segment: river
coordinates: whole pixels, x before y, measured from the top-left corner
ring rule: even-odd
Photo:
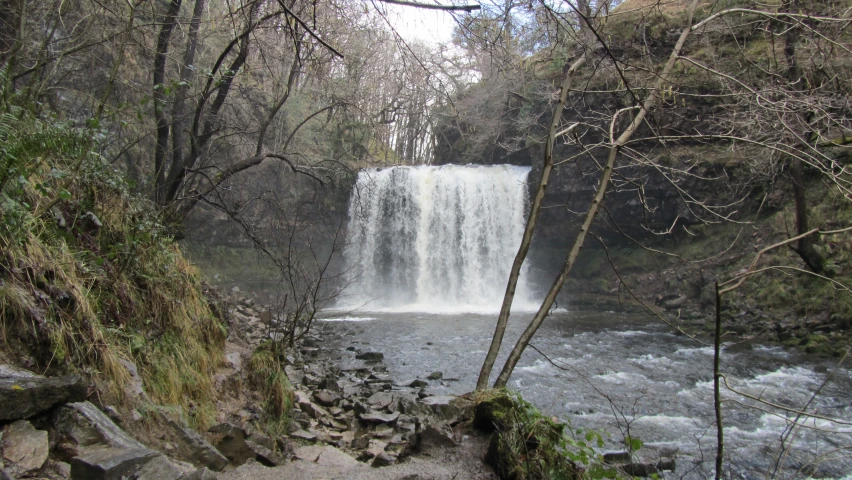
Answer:
[[[713,349],[637,314],[564,310],[549,317],[532,343],[553,361],[528,348],[508,384],[545,413],[570,421],[573,427],[607,432],[605,451],[623,450],[624,434],[643,440],[644,446],[636,453],[647,459],[676,454],[677,469],[669,478],[707,478],[713,475],[716,438],[712,384]],[[401,312],[325,312],[321,326],[332,350],[342,363],[356,360],[347,347],[383,352],[388,372],[396,379],[424,378],[434,371],[442,371],[444,380],[431,382],[430,394],[461,394],[472,390],[493,331],[496,315]],[[842,478],[852,474],[852,426],[815,418],[803,422],[785,442],[790,448],[782,450],[781,439],[792,415],[766,405],[750,408],[755,402],[726,390],[724,412],[727,475],[733,478],[768,478],[780,463],[777,478]],[[846,368],[835,369],[836,360],[812,358],[778,346],[725,342],[721,366],[732,387],[772,403],[803,408],[829,418],[852,420],[852,372]],[[494,376],[531,314],[513,315]]]

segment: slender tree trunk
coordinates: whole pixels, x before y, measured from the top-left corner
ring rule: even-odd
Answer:
[[[560,97],[553,114],[547,139],[541,176],[535,197],[531,207],[521,244],[514,260],[510,274],[494,335],[478,378],[476,389],[481,390],[486,388],[504,336],[522,266],[528,253],[537,221],[540,214],[541,206],[553,166],[553,152],[558,128],[561,122],[564,108],[574,75],[579,68],[586,62],[586,55],[581,55],[570,67],[567,71],[561,87]]]
[[[154,198],[156,203],[161,204],[165,201],[165,162],[169,148],[169,121],[165,113],[166,103],[165,88],[165,74],[170,38],[176,23],[182,0],[171,0],[158,35],[155,56],[153,76],[153,89],[154,111],[156,126],[155,169],[155,185]]]
[[[713,377],[714,381],[714,409],[716,418],[717,434],[717,449],[715,459],[715,480],[720,480],[722,472],[724,453],[724,433],[722,415],[722,408],[721,389],[720,382],[722,377],[720,367],[721,339],[722,330],[721,315],[721,295],[718,281],[715,284],[715,323]]]
[[[504,387],[526,347],[547,316],[563,284],[575,263],[593,221],[597,214],[607,189],[617,155],[622,147],[633,135],[642,123],[649,110],[655,106],[661,91],[667,83],[674,65],[691,31],[692,19],[698,0],[693,0],[689,9],[686,24],[661,73],[654,88],[641,106],[638,113],[620,136],[610,146],[608,157],[595,195],[579,232],[560,272],[547,294],[541,306],[515,345],[494,385],[495,388]]]

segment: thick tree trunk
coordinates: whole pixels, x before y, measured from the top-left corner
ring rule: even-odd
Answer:
[[[528,253],[537,221],[540,214],[541,206],[553,166],[553,152],[557,135],[557,130],[561,122],[564,108],[574,75],[579,68],[586,62],[586,55],[581,55],[579,59],[575,61],[567,71],[561,87],[560,97],[553,114],[547,139],[541,176],[535,197],[531,207],[521,244],[513,263],[493,338],[478,378],[476,390],[481,390],[487,388],[488,381],[495,361],[500,349],[509,317],[522,266]]]
[[[154,198],[156,203],[163,204],[165,200],[165,162],[169,148],[169,121],[165,113],[166,103],[165,88],[165,73],[171,34],[177,22],[177,17],[181,4],[181,0],[171,0],[158,34],[155,56],[153,76],[153,89],[154,111],[156,126],[155,169],[155,185]]]
[[[200,20],[206,0],[195,0],[187,41],[183,65],[181,69],[180,80],[175,97],[175,102],[172,113],[172,125],[171,129],[172,143],[172,159],[166,181],[166,201],[170,201],[175,197],[179,187],[178,178],[185,167],[184,162],[184,145],[185,137],[184,132],[186,109],[186,102],[190,82],[193,76],[195,57],[197,49]]]
[[[693,0],[689,9],[686,24],[661,73],[654,88],[641,106],[639,111],[621,135],[610,146],[608,157],[601,176],[597,191],[587,212],[584,221],[564,264],[559,274],[547,294],[539,309],[515,345],[493,387],[498,388],[505,386],[523,352],[548,314],[563,284],[574,265],[582,247],[587,234],[604,198],[618,153],[623,146],[633,135],[642,123],[649,110],[655,106],[661,92],[667,83],[674,65],[690,33],[694,11],[698,0]],[[613,118],[613,128],[617,119]]]

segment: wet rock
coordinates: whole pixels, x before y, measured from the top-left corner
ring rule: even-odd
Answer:
[[[405,385],[412,388],[418,388],[427,387],[429,384],[425,381],[420,379],[416,379]]]
[[[673,458],[661,458],[656,464],[656,468],[661,471],[676,471],[676,460]]]
[[[330,407],[335,405],[341,398],[337,395],[328,391],[323,390],[315,391],[313,396],[316,401],[321,405],[326,407]]]
[[[364,352],[356,355],[356,359],[363,360],[367,362],[378,362],[382,361],[384,357],[383,353],[379,352]]]
[[[658,467],[654,464],[648,463],[630,463],[621,466],[620,469],[630,476],[639,477],[648,477],[659,473]]]
[[[7,469],[13,474],[19,476],[25,476],[42,468],[48,458],[49,448],[47,431],[37,430],[26,420],[19,420],[3,428],[2,442],[3,462],[10,464]]]
[[[172,437],[177,445],[176,453],[177,457],[190,462],[198,466],[207,467],[215,471],[222,471],[228,463],[228,459],[200,435],[196,432],[185,427],[168,418],[166,423],[170,428],[172,432]]]
[[[147,448],[130,436],[120,428],[91,402],[66,403],[53,414],[53,427],[57,435],[60,450],[64,450],[70,457],[78,454],[81,448],[101,444],[119,449],[141,450]]]
[[[0,420],[11,420],[26,419],[43,412],[55,406],[70,402],[78,402],[86,399],[89,384],[83,377],[74,375],[52,378],[17,376],[9,376],[0,378]]]
[[[603,456],[604,462],[612,464],[624,463],[629,462],[632,458],[630,453],[625,451],[620,452],[612,452],[604,453]]]
[[[370,412],[366,412],[359,415],[359,418],[363,421],[370,423],[392,423],[396,421],[400,414],[399,412],[388,413],[376,412],[372,411]]]
[[[429,380],[439,380],[443,378],[443,373],[439,371],[436,371],[427,376],[428,381]]]
[[[162,454],[149,449],[128,449],[105,447],[87,449],[80,455],[71,459],[71,480],[123,480],[137,474],[143,466]]]

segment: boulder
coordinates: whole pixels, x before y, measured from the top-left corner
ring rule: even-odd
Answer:
[[[3,459],[8,465],[9,472],[18,476],[24,476],[32,473],[42,468],[48,458],[49,448],[47,431],[37,430],[27,421],[19,420],[4,427],[2,438]]]
[[[71,460],[71,480],[122,480],[136,476],[145,464],[162,455],[152,450],[144,448],[129,449],[106,447],[95,447],[85,449],[82,453]]]
[[[378,362],[383,361],[384,355],[380,352],[364,352],[356,355],[356,359],[363,360],[367,362]]]
[[[53,416],[54,431],[57,433],[59,448],[65,451],[68,456],[76,456],[81,448],[101,444],[119,449],[130,449],[139,450],[147,448],[129,435],[119,427],[91,402],[85,402],[69,403],[57,409]]]
[[[474,409],[473,424],[474,427],[485,432],[491,432],[497,429],[504,429],[503,420],[506,413],[515,407],[514,401],[508,396],[499,394],[477,403]]]
[[[437,449],[458,446],[453,436],[452,430],[443,425],[436,425],[430,424],[417,433],[415,442],[417,451],[428,453]]]
[[[0,420],[11,420],[26,419],[43,412],[55,406],[70,402],[77,402],[85,400],[87,396],[89,384],[83,377],[75,375],[51,378],[18,376],[9,376],[0,378]]]
[[[177,445],[176,456],[181,459],[188,461],[199,467],[207,467],[215,471],[222,471],[228,463],[228,459],[200,435],[196,432],[185,427],[170,419],[167,419],[166,423],[170,428],[172,432],[171,437]]]
[[[395,422],[399,418],[400,412],[386,413],[372,411],[368,411],[359,415],[359,418],[363,421],[370,423],[391,423]]]
[[[425,381],[420,379],[416,379],[405,385],[412,388],[421,388],[429,386],[428,382]]]
[[[429,380],[441,380],[443,377],[443,373],[439,371],[436,371],[427,376],[428,381]]]
[[[292,385],[301,385],[305,377],[305,372],[300,368],[292,365],[288,365],[284,367],[285,373]]]

